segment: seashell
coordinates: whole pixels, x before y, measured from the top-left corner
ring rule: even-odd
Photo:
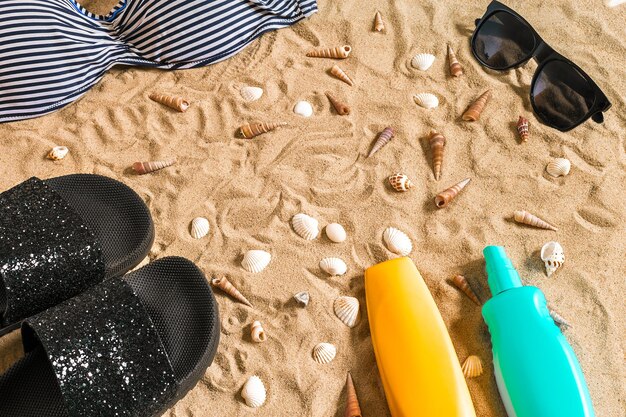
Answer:
[[[313,358],[317,363],[324,364],[330,363],[336,356],[336,347],[332,344],[322,342],[324,343],[320,343],[314,347],[312,355],[313,355]]]
[[[294,298],[301,306],[306,307],[310,301],[310,297],[309,293],[304,291],[305,292],[300,292],[294,295]]]
[[[265,333],[260,321],[254,321],[251,327],[251,337],[253,341],[259,343],[263,342],[267,340],[267,336]]]
[[[292,226],[295,232],[301,237],[307,240],[313,240],[318,236],[319,232],[319,222],[314,218],[303,213],[300,213],[293,216],[292,221]]]
[[[470,105],[461,118],[465,121],[475,121],[479,119],[481,114],[484,109],[485,105],[489,102],[492,96],[491,90],[487,90]]]
[[[173,165],[176,163],[176,159],[170,159],[166,160],[158,161],[138,162],[135,162],[132,167],[136,174],[142,175],[157,171]]]
[[[334,302],[334,311],[336,316],[346,325],[351,328],[354,327],[359,317],[359,301],[355,297],[343,296],[339,296]]]
[[[338,114],[341,115],[348,115],[350,114],[350,110],[349,106],[341,102],[334,97],[331,93],[327,92],[326,91],[326,95]]]
[[[469,298],[476,304],[481,307],[481,303],[478,297],[469,284],[469,283],[465,277],[461,275],[455,275],[452,280],[452,283],[459,289]]]
[[[257,100],[260,99],[264,92],[262,88],[258,87],[249,86],[245,86],[240,89],[240,91],[241,97],[247,102],[252,102]]]
[[[329,257],[321,260],[319,265],[322,270],[332,276],[336,276],[343,275],[347,272],[347,266],[344,261],[339,258],[333,257]]]
[[[66,156],[69,152],[68,148],[64,146],[56,146],[51,149],[47,154],[47,158],[54,161],[60,160],[66,157]]]
[[[240,127],[238,131],[239,135],[244,138],[249,139],[276,129],[277,128],[288,124],[284,122],[268,123],[262,122],[264,123],[256,123],[246,124]]]
[[[266,389],[261,379],[257,375],[252,375],[243,386],[241,394],[244,399],[246,403],[249,407],[256,408],[261,406],[265,403],[267,394]]]
[[[244,256],[242,262],[242,267],[247,271],[253,273],[258,273],[262,271],[267,267],[271,260],[271,254],[265,251],[261,250],[249,250]]]
[[[604,4],[608,7],[610,7],[612,8],[620,5],[624,3],[626,3],[626,0],[604,0]]]
[[[399,192],[405,192],[410,190],[414,186],[410,179],[406,175],[399,173],[393,175],[388,178],[389,182],[394,189]]]
[[[429,141],[430,148],[432,153],[433,163],[433,169],[434,175],[436,180],[439,180],[441,173],[441,169],[443,160],[444,152],[444,148],[446,144],[446,140],[444,136],[434,130],[430,132]]]
[[[415,68],[422,71],[427,71],[432,65],[434,63],[435,57],[434,55],[426,53],[419,53],[413,57],[411,61],[411,65]]]
[[[344,59],[348,57],[352,50],[351,45],[343,45],[345,46],[330,48],[325,48],[314,50],[307,52],[306,56],[309,57],[327,58]]]
[[[391,127],[386,127],[378,136],[371,150],[368,155],[368,158],[375,154],[377,152],[384,146],[393,139],[395,135],[394,131]]]
[[[346,83],[351,86],[355,85],[354,84],[350,77],[340,68],[336,65],[334,65],[331,69],[330,71],[332,75]]]
[[[381,14],[378,10],[375,15],[374,24],[374,30],[378,32],[384,31],[385,27]]]
[[[565,176],[569,174],[571,167],[571,163],[568,159],[564,158],[557,158],[552,161],[546,166],[546,170],[548,174],[554,177]]]
[[[184,112],[190,107],[190,103],[181,97],[175,96],[171,96],[155,93],[149,95],[150,99],[180,112]]]
[[[294,110],[293,108],[294,113],[307,118],[312,116],[313,114],[313,110],[312,106],[309,102],[305,101],[300,101],[294,106]]]
[[[385,242],[387,247],[390,251],[403,256],[407,256],[412,250],[412,244],[410,238],[403,232],[393,227],[390,227],[385,230],[383,234],[383,238]]]
[[[519,223],[528,225],[539,228],[556,231],[558,229],[545,221],[534,215],[522,210],[514,212],[514,220]]]
[[[470,355],[465,361],[462,366],[462,371],[466,378],[473,378],[482,375],[483,371],[482,363],[479,357],[474,355]]]
[[[221,277],[219,278],[213,278],[211,281],[212,285],[220,289],[229,295],[236,300],[252,308],[252,304],[248,301],[246,297],[242,295],[240,291],[231,284],[229,280],[225,277]]]
[[[437,97],[433,94],[429,93],[419,93],[413,96],[415,103],[424,108],[428,109],[432,109],[438,107],[439,101]]]
[[[209,221],[205,218],[201,217],[197,217],[192,220],[190,227],[190,233],[193,238],[199,239],[205,236],[209,233],[210,228]]]
[[[336,223],[331,223],[326,226],[325,231],[327,236],[332,242],[339,243],[346,241],[347,235],[345,229],[340,224]]]
[[[467,178],[445,190],[439,193],[435,198],[435,203],[438,208],[444,208],[457,196],[460,191],[464,189],[466,185],[470,182],[470,178]]]
[[[553,310],[549,310],[549,313],[551,317],[557,326],[562,327],[571,327],[571,326],[568,321],[563,318],[560,314]]]
[[[529,120],[523,117],[524,116],[519,116],[519,118],[517,124],[517,130],[519,135],[522,142],[527,142],[529,135]]]
[[[346,388],[347,398],[346,402],[346,406],[344,414],[344,417],[362,417],[362,413],[360,407],[356,391],[354,385],[352,377],[349,371],[347,375]]]
[[[565,260],[564,251],[561,245],[558,242],[552,241],[545,244],[542,248],[540,254],[541,258],[544,262],[546,270],[547,276],[550,277],[556,270],[562,266]]]
[[[456,56],[449,44],[447,47],[448,52],[449,66],[450,72],[452,76],[457,77],[461,76],[463,73],[463,69],[456,57]]]

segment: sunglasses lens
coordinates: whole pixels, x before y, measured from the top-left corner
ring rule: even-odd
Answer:
[[[580,122],[589,112],[594,103],[595,97],[594,89],[583,75],[574,66],[562,61],[550,61],[540,71],[532,88],[532,97],[536,110],[545,121],[560,129],[568,129]]]
[[[510,13],[504,12],[496,12],[487,19],[479,28],[474,39],[473,48],[478,58],[485,64],[492,68],[499,69],[505,69],[517,65],[521,63],[529,58],[535,46],[535,39],[532,30],[522,21]]]

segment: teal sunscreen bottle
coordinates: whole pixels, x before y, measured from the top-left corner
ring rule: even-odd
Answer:
[[[503,248],[499,246],[487,246],[484,250],[488,282],[493,297],[483,305],[482,313],[491,334],[495,376],[498,388],[509,417],[588,417],[595,416],[587,386],[581,368],[573,350],[550,316],[544,295],[538,288],[522,285],[519,275],[508,258]]]

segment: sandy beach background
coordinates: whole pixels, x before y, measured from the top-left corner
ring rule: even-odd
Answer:
[[[467,382],[479,417],[505,416],[492,371],[489,334],[477,306],[446,282],[455,274],[464,274],[485,299],[489,297],[481,249],[487,244],[503,244],[526,284],[541,287],[553,308],[573,325],[565,333],[581,361],[598,417],[618,417],[626,414],[625,328],[626,176],[626,5],[610,10],[599,0],[563,1],[505,1],[533,25],[546,41],[589,73],[614,104],[602,126],[589,122],[566,134],[539,124],[529,103],[529,85],[536,66],[533,61],[514,71],[499,74],[485,70],[472,58],[468,43],[477,17],[481,17],[489,1],[397,1],[319,0],[320,12],[295,26],[265,35],[232,59],[206,68],[174,72],[117,67],[78,102],[46,117],[0,125],[0,190],[5,190],[30,177],[46,178],[78,172],[107,175],[128,184],[143,197],[153,213],[157,235],[150,259],[171,255],[185,256],[197,263],[207,275],[226,274],[255,305],[251,310],[218,293],[222,324],[222,341],[213,364],[197,387],[164,416],[173,417],[246,416],[343,416],[345,372],[352,371],[365,417],[389,416],[377,370],[366,317],[363,269],[393,256],[383,245],[382,232],[390,225],[405,231],[414,242],[412,257],[424,277],[442,313],[461,362],[472,353],[483,359],[485,374]],[[333,244],[323,235],[312,243],[294,234],[288,221],[299,211],[316,217],[322,225],[340,222],[349,233],[346,243]],[[338,63],[357,83],[352,88],[327,75],[334,61],[304,57],[311,47],[351,44],[352,56]],[[333,314],[332,303],[339,294],[359,297],[363,318],[353,330],[346,327]],[[448,138],[441,181],[434,181],[426,137],[431,128],[442,132]],[[268,388],[268,400],[260,410],[246,407],[239,392],[247,377],[258,374]],[[237,126],[252,120],[288,122],[291,126],[249,141],[233,138]],[[547,279],[538,250],[549,240],[558,240],[565,249],[566,265]],[[274,257],[269,267],[259,275],[244,272],[239,262],[247,249],[265,249]],[[459,119],[469,102],[489,87],[495,95],[479,122],[468,124]],[[192,103],[191,109],[180,115],[147,99],[152,91],[185,95]],[[559,226],[558,233],[520,226],[509,220],[514,210],[528,210]],[[447,209],[437,210],[432,201],[436,193],[468,176],[473,181]],[[137,176],[129,169],[133,162],[177,157],[178,165],[151,175]],[[0,372],[21,354],[18,333],[0,339]],[[315,364],[310,355],[314,345],[325,340],[338,346],[337,359],[328,365]],[[345,276],[329,278],[317,267],[321,258],[338,255],[350,268]],[[373,158],[365,159],[376,134],[388,125],[396,129],[396,138]],[[566,157],[572,161],[571,175],[556,179],[545,174],[545,167],[552,157]],[[198,215],[210,219],[210,236],[198,241],[189,237],[189,221]],[[397,172],[408,174],[417,187],[401,195],[388,186],[387,177]],[[466,73],[456,80],[449,75],[445,44],[451,43]],[[417,92],[432,92],[440,98],[440,106],[432,111],[416,107],[411,98]],[[434,53],[438,59],[427,73],[411,68],[410,58],[418,52]],[[352,107],[351,115],[338,117],[323,94],[330,90]],[[265,94],[255,103],[244,103],[237,90],[245,84],[263,87]],[[514,126],[520,113],[532,121],[529,143],[520,144]],[[270,340],[254,345],[248,333],[253,320],[262,321]],[[308,120],[291,112],[298,100],[310,100],[316,113]],[[44,159],[54,145],[68,145],[71,154],[59,163]],[[105,14],[118,0],[84,0],[85,7]],[[307,308],[297,307],[291,295],[306,289],[313,299]],[[371,31],[376,9],[382,12],[387,28],[383,34]]]

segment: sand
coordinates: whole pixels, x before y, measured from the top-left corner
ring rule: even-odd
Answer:
[[[506,2],[529,20],[548,43],[581,66],[600,85],[613,104],[602,126],[589,122],[566,134],[539,124],[529,103],[529,86],[536,63],[503,74],[484,70],[470,55],[468,37],[489,2],[319,0],[320,13],[294,27],[266,34],[232,59],[207,68],[175,72],[129,68],[115,68],[80,101],[56,113],[37,119],[0,125],[0,189],[6,189],[34,175],[44,178],[79,172],[108,175],[133,187],[145,200],[153,213],[157,234],[150,259],[173,255],[185,256],[197,263],[208,276],[227,274],[255,306],[251,310],[218,293],[223,337],[215,361],[197,387],[164,416],[342,416],[346,371],[352,371],[365,416],[390,416],[377,370],[366,317],[363,271],[371,264],[395,256],[382,245],[382,230],[392,225],[406,232],[415,244],[411,256],[422,273],[440,309],[461,362],[472,353],[485,363],[485,375],[467,382],[479,417],[505,416],[492,371],[489,335],[478,307],[446,282],[455,274],[465,274],[485,301],[489,296],[481,251],[488,244],[503,244],[526,283],[543,289],[552,307],[573,325],[564,332],[581,361],[598,417],[617,417],[626,414],[626,381],[624,364],[626,211],[624,195],[626,156],[626,70],[626,6],[608,10],[601,0],[545,2],[539,0]],[[333,244],[324,236],[309,243],[293,233],[288,220],[298,212],[309,213],[323,225],[339,221],[349,233],[346,243]],[[326,74],[334,61],[303,57],[312,46],[353,45],[352,57],[338,63],[357,83],[351,88]],[[352,331],[332,314],[332,301],[340,294],[359,297],[364,317]],[[287,121],[291,126],[250,141],[233,139],[236,127],[250,120]],[[448,139],[441,181],[433,180],[430,154],[424,140],[431,128],[441,131]],[[259,374],[268,388],[268,402],[258,411],[244,406],[239,389],[252,374]],[[548,279],[538,254],[542,244],[556,239],[565,247],[566,265]],[[186,114],[174,113],[146,99],[151,91],[182,94],[193,102]],[[260,274],[248,274],[239,267],[243,252],[249,249],[265,249],[274,257],[269,267]],[[509,220],[514,210],[526,209],[559,226],[558,233],[522,227]],[[459,118],[469,102],[489,87],[495,95],[479,122],[468,124]],[[153,175],[137,176],[128,169],[134,161],[176,157],[179,164]],[[468,176],[473,181],[447,209],[437,210],[433,203],[434,194]],[[339,347],[336,361],[322,367],[311,360],[312,346],[325,340]],[[350,267],[346,276],[329,278],[317,267],[321,257],[340,256]],[[396,129],[396,139],[371,159],[364,158],[376,134],[388,125]],[[0,368],[4,370],[19,353],[18,333],[0,340]],[[566,157],[573,163],[570,176],[554,179],[543,170],[552,157]],[[395,172],[407,173],[417,187],[401,195],[391,190],[385,179]],[[188,235],[189,222],[196,216],[207,216],[211,225],[210,236],[198,241]],[[409,67],[410,57],[419,52],[431,52],[438,58],[426,74]],[[445,45],[450,42],[466,71],[456,80],[448,74]],[[441,106],[430,111],[416,107],[411,95],[423,91],[437,94]],[[350,116],[336,116],[323,93],[329,89],[353,108]],[[244,84],[263,86],[265,94],[259,101],[246,105],[237,93]],[[529,143],[520,144],[513,125],[521,113],[532,121]],[[270,339],[262,345],[250,342],[249,327],[253,320],[261,320]],[[53,145],[68,145],[71,155],[58,163],[43,158]],[[291,112],[298,100],[310,100],[316,113],[308,120]],[[313,300],[306,309],[295,306],[292,294],[308,290]],[[388,29],[383,33],[371,32],[375,10],[381,10]],[[118,0],[92,1],[84,4],[102,14]]]

